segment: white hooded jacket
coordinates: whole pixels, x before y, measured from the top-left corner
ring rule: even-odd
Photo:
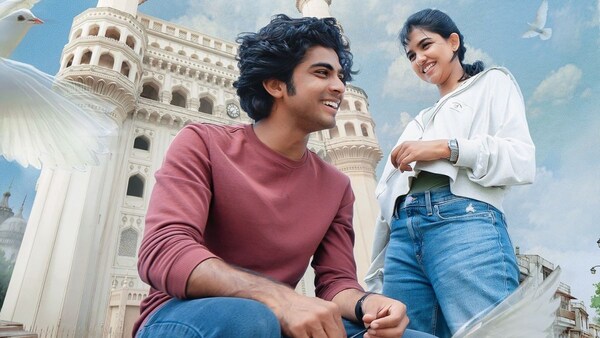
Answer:
[[[376,190],[376,194],[381,208],[376,224],[372,255],[372,263],[365,279],[368,290],[381,293],[383,281],[383,268],[386,249],[389,241],[391,220],[396,199],[407,194],[410,188],[410,182],[421,170],[444,175],[450,178],[450,188],[453,194],[489,203],[501,211],[505,192],[508,186],[531,183],[535,175],[535,147],[530,137],[522,94],[515,80],[506,68],[493,67],[483,71],[463,82],[458,88],[442,97],[435,105],[422,111],[406,127],[396,145],[405,141],[418,140],[457,139],[459,156],[455,165],[446,160],[412,163],[414,170],[402,173],[393,167],[388,157],[386,165]],[[424,122],[424,115],[431,116]]]

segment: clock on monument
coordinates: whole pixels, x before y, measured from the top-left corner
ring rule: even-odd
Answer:
[[[228,116],[232,118],[236,118],[239,117],[240,113],[240,108],[236,105],[232,103],[229,103],[226,107],[226,112]]]

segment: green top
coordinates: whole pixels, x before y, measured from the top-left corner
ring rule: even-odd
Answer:
[[[425,171],[421,171],[417,177],[412,180],[410,190],[408,194],[418,193],[449,185],[449,180],[448,176],[437,174],[432,173]]]

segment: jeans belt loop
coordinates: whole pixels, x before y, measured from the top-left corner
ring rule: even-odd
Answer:
[[[430,190],[426,190],[428,191],[425,191],[425,201],[428,215],[432,215],[433,213],[431,199],[431,194]]]

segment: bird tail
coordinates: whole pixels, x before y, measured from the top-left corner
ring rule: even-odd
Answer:
[[[540,33],[540,38],[543,40],[549,40],[552,35],[552,29],[550,28],[544,28],[542,31],[541,35]]]
[[[560,304],[560,299],[554,296],[560,283],[559,279],[561,270],[558,266],[540,285],[532,278],[527,279],[515,291],[499,304],[490,310],[487,310],[467,323],[452,336],[452,338],[483,337],[491,338],[544,337],[556,337],[552,327],[556,319],[556,312]]]

